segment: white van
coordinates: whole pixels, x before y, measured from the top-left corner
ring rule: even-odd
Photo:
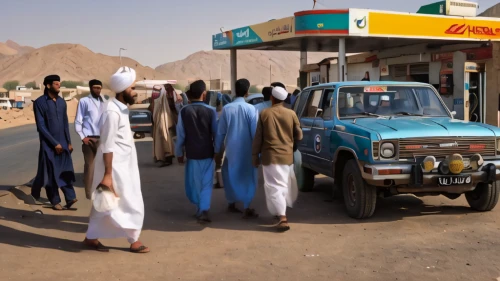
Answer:
[[[11,109],[12,107],[10,100],[7,98],[0,98],[0,109],[5,109],[3,110]]]

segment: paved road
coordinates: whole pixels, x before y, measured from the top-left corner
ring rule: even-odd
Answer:
[[[90,203],[84,199],[80,176],[76,185],[79,198],[76,211],[55,212],[50,209],[43,209],[44,215],[35,214],[32,206],[27,206],[10,194],[0,193],[0,280],[51,280],[55,278],[78,281],[89,280],[230,280],[381,280],[496,280],[500,275],[500,225],[500,212],[498,208],[488,213],[471,212],[463,199],[452,201],[442,197],[417,198],[410,196],[399,196],[378,201],[374,217],[362,222],[346,217],[342,201],[329,201],[330,179],[317,179],[314,192],[300,194],[295,207],[288,212],[292,230],[280,235],[272,229],[273,220],[267,213],[261,184],[253,204],[262,217],[254,221],[244,221],[237,215],[227,213],[223,190],[214,190],[211,210],[214,222],[210,225],[200,226],[191,218],[196,209],[188,202],[184,193],[184,174],[182,165],[159,168],[152,163],[151,142],[136,142],[146,214],[141,238],[152,250],[151,254],[139,256],[127,252],[127,243],[124,239],[103,240],[104,244],[114,247],[108,254],[85,250],[81,246],[87,226]],[[24,127],[0,131],[0,169],[2,176],[0,184],[13,185],[30,180],[35,175],[38,147],[34,126]],[[82,174],[81,150],[75,146],[74,159],[76,174]]]
[[[23,126],[0,130],[0,169],[1,173],[0,178],[0,186],[8,187],[23,184],[30,181],[36,174],[39,145],[38,134],[36,130],[36,126],[32,124]],[[74,130],[73,124],[70,125],[71,138],[75,144],[74,148],[73,158],[76,171],[83,168],[82,162],[83,156],[81,152],[79,137]]]

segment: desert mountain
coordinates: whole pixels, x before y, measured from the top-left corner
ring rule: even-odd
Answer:
[[[96,54],[84,46],[76,44],[52,44],[32,51],[22,55],[0,56],[0,85],[9,80],[17,80],[23,83],[34,81],[37,83],[42,83],[44,77],[51,74],[59,74],[62,80],[85,81],[95,78],[100,79],[106,84],[111,74],[120,67],[120,61],[119,57],[114,57],[101,54]],[[136,61],[122,56],[123,64],[134,68],[137,72],[138,79],[146,78],[149,79],[164,79],[165,75],[157,72],[152,68],[143,66]]]
[[[23,54],[28,53],[34,50],[35,50],[35,48],[28,46],[22,46],[11,40],[9,40],[4,44],[11,48],[17,51],[17,54]]]
[[[18,53],[17,50],[14,49],[10,47],[5,43],[0,42],[0,55],[8,56],[15,55]]]
[[[237,65],[239,78],[247,78],[254,85],[268,85],[270,80],[270,71],[272,81],[280,81],[288,85],[296,85],[299,73],[300,61],[300,52],[271,51],[253,51],[241,50],[237,52],[238,58]],[[193,54],[182,60],[168,63],[158,66],[156,70],[166,75],[170,79],[176,79],[180,81],[199,79],[209,80],[210,78],[215,79],[219,79],[222,75],[222,80],[230,80],[230,58],[229,51],[201,51]],[[318,62],[323,58],[334,55],[331,53],[309,53],[307,62],[312,63]]]
[[[0,85],[9,80],[18,80],[22,84],[33,81],[40,84],[46,75],[59,74],[63,80],[86,81],[96,78],[101,80],[106,84],[110,76],[120,65],[119,57],[109,56],[93,52],[84,46],[76,44],[54,44],[37,49],[22,46],[10,40],[5,43],[0,43]],[[133,59],[122,57],[123,64],[134,68],[137,72],[137,79],[176,79],[180,85],[187,85],[188,80],[201,79],[208,80],[221,78],[226,81],[230,80],[229,60],[229,51],[200,51],[189,56],[185,59],[161,65],[155,69],[143,66]],[[258,51],[238,51],[238,78],[246,77],[254,85],[269,85],[270,67],[271,66],[272,81],[280,81],[288,85],[296,85],[298,74],[300,56],[298,52]],[[332,53],[310,53],[308,63],[318,62],[325,57],[332,56]]]
[[[8,56],[20,54],[21,55],[30,52],[36,48],[26,46],[22,46],[11,40],[8,40],[8,41],[4,43],[0,42],[0,55],[6,55]]]

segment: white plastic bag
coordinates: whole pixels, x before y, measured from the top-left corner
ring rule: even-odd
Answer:
[[[93,206],[97,212],[108,212],[114,209],[118,206],[119,201],[119,197],[116,197],[114,193],[110,190],[106,188],[102,188],[101,186],[98,186],[92,195]]]

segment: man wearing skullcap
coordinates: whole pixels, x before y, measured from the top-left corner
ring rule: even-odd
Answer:
[[[119,198],[117,206],[105,212],[97,211],[96,206],[92,208],[87,232],[84,244],[96,250],[106,252],[110,250],[102,245],[98,239],[125,237],[131,245],[129,250],[134,253],[149,253],[149,248],[143,245],[139,240],[144,218],[144,209],[136,149],[129,120],[129,111],[127,106],[135,103],[136,94],[135,89],[136,71],[128,67],[120,67],[116,73],[111,76],[110,83],[110,89],[116,93],[116,97],[102,105],[102,115],[99,122],[100,132],[100,141],[95,160],[94,177],[92,187],[92,198],[102,196],[96,188],[100,187],[110,191]]]
[[[302,139],[302,133],[297,116],[294,111],[288,109],[283,106],[283,101],[287,98],[288,94],[284,88],[274,86],[271,99],[274,106],[263,111],[260,116],[252,148],[252,154],[253,164],[256,168],[261,164],[263,165],[264,185],[267,207],[271,214],[280,219],[276,229],[282,232],[290,229],[286,215],[287,206],[291,207],[297,196],[298,191],[293,166],[293,155],[295,144]]]
[[[293,96],[289,93],[287,93],[287,98],[284,100],[283,105],[284,106],[287,108],[291,108],[291,96]],[[270,84],[272,85],[270,86],[275,87],[280,87],[286,90],[286,88],[284,84],[280,82],[274,82]]]
[[[58,95],[60,91],[60,77],[56,75],[46,76],[43,82],[44,86],[44,95],[36,99],[34,103],[34,109],[35,119],[40,141],[40,146],[37,175],[32,186],[32,195],[36,200],[40,200],[40,194],[41,188],[45,186],[48,199],[52,205],[54,210],[59,210],[68,209],[77,202],[75,191],[73,185],[75,178],[71,154],[73,150],[71,143],[67,113],[67,106],[65,101]],[[61,189],[65,197],[66,204],[64,208],[60,205],[61,201],[59,194],[59,189]]]
[[[257,125],[258,113],[254,106],[246,103],[245,98],[248,94],[250,83],[247,79],[241,79],[235,82],[236,97],[234,101],[226,105],[223,109],[219,121],[217,135],[215,145],[215,153],[220,154],[224,144],[225,150],[225,157],[222,167],[222,177],[227,200],[229,204],[228,211],[235,213],[241,213],[241,210],[236,208],[236,203],[242,202],[245,210],[244,219],[259,217],[255,210],[249,207],[255,195],[257,184],[257,170],[252,166],[251,155],[251,147]]]
[[[78,104],[77,112],[75,120],[75,129],[82,141],[82,150],[85,162],[84,169],[84,182],[86,198],[90,200],[91,198],[91,187],[93,179],[94,165],[94,161],[100,137],[99,120],[101,116],[101,112],[100,112],[103,101],[101,96],[102,82],[94,79],[89,82],[90,95],[81,98]]]

